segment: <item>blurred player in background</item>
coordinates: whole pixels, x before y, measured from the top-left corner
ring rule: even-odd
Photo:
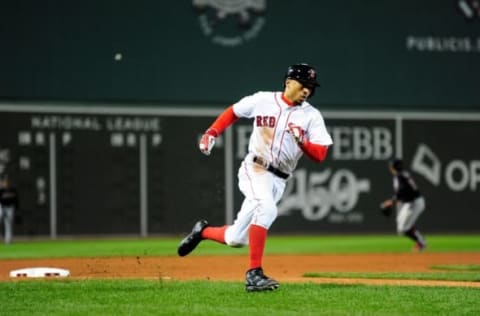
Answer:
[[[13,224],[14,214],[16,209],[18,205],[18,194],[16,188],[12,187],[9,178],[6,174],[2,176],[0,187],[0,224],[3,220],[4,226],[4,240],[5,244],[9,244],[12,242],[13,234]]]
[[[275,280],[266,276],[263,271],[262,262],[268,231],[278,215],[277,205],[284,191],[287,181],[296,167],[299,160],[303,153],[316,162],[321,162],[326,158],[328,147],[332,144],[332,140],[326,129],[321,113],[306,100],[313,95],[318,84],[315,69],[307,64],[297,64],[289,66],[283,81],[284,90],[276,92],[259,92],[243,98],[221,113],[201,138],[199,146],[202,153],[209,155],[217,138],[228,127],[240,118],[253,119],[253,130],[249,141],[248,152],[238,171],[238,185],[245,198],[233,224],[214,228],[205,220],[198,221],[189,235],[182,240],[178,248],[178,255],[183,256],[189,254],[204,238],[234,247],[249,246],[249,267],[246,273],[246,291],[255,291],[276,290],[280,284]]]
[[[389,169],[393,177],[393,186],[394,192],[393,197],[384,201],[381,205],[381,209],[384,211],[384,215],[390,215],[395,208],[396,212],[396,224],[398,234],[407,236],[415,242],[414,250],[423,251],[427,245],[425,240],[416,227],[416,223],[420,214],[425,210],[425,201],[416,184],[409,172],[404,167],[403,161],[400,159],[394,159],[389,164]]]

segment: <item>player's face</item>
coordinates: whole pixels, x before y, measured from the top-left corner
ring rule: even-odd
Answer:
[[[397,173],[397,171],[391,166],[390,165],[389,169],[391,173],[391,174],[395,176]]]
[[[311,94],[312,91],[310,89],[303,85],[299,82],[295,80],[289,79],[287,79],[285,85],[285,89],[284,94],[286,98],[296,104],[300,104],[304,102]]]

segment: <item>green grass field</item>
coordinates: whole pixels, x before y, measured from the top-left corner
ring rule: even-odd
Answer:
[[[290,283],[282,284],[278,291],[265,293],[246,293],[242,282],[134,280],[76,280],[60,279],[10,281],[0,282],[0,315],[263,315],[480,315],[480,288],[458,287],[346,285],[336,284]],[[37,241],[20,241],[8,246],[0,245],[0,264],[3,259],[94,256],[174,256],[179,238],[152,238],[148,239],[120,239]],[[410,252],[411,245],[406,239],[395,236],[272,236],[268,241],[266,254],[395,253]],[[423,274],[354,274],[344,273],[324,275],[320,272],[312,271],[324,277],[403,278],[462,280],[479,283],[480,269],[476,261],[469,265],[441,265],[431,268],[438,272]],[[461,235],[441,236],[429,236],[429,252],[476,252],[480,255],[480,235]],[[247,254],[247,249],[233,249],[212,243],[202,243],[196,251],[196,255]]]
[[[7,246],[0,245],[0,259],[15,258],[36,258],[106,256],[176,256],[176,249],[181,238],[164,237],[164,238],[130,239],[89,239],[30,241],[19,241]],[[335,236],[272,236],[267,240],[266,250],[267,254],[317,254],[340,253],[396,253],[409,252],[413,246],[409,240],[393,235],[373,235],[361,236],[357,235],[347,236],[333,235]],[[428,235],[429,252],[480,252],[480,235]],[[195,253],[199,255],[230,255],[234,254],[243,255],[247,253],[247,248],[231,248],[211,242],[200,243]]]

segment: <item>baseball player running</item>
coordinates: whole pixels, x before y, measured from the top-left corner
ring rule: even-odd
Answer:
[[[415,243],[414,249],[418,251],[423,251],[427,245],[425,240],[415,225],[418,218],[425,208],[425,201],[418,188],[415,182],[408,171],[404,169],[403,162],[401,159],[396,159],[390,162],[389,167],[390,171],[393,176],[393,185],[394,193],[392,198],[386,200],[381,204],[381,208],[387,208],[392,207],[396,204],[397,210],[396,219],[397,231],[399,235],[404,235],[413,240]]]
[[[16,189],[10,185],[10,181],[7,175],[3,175],[1,180],[0,189],[0,224],[3,220],[4,224],[4,243],[9,245],[12,241],[13,235],[14,213],[18,205],[18,194]]]
[[[238,186],[244,196],[244,200],[233,224],[219,227],[210,226],[206,220],[200,220],[194,226],[191,233],[180,242],[178,249],[178,256],[186,256],[204,239],[215,241],[233,247],[249,246],[249,268],[246,273],[246,291],[256,291],[275,290],[280,286],[277,281],[265,275],[261,265],[267,237],[267,233],[277,216],[277,205],[284,191],[287,181],[296,167],[298,161],[303,153],[316,162],[322,162],[326,157],[328,148],[333,142],[326,128],[321,113],[306,101],[313,95],[318,84],[315,69],[307,64],[296,64],[289,67],[285,76],[283,92],[259,92],[243,98],[221,113],[200,139],[199,150],[206,155],[210,154],[216,139],[224,130],[240,118],[253,119],[253,130],[249,140],[248,153],[242,162],[238,172]]]

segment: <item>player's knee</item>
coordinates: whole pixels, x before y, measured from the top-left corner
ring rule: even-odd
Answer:
[[[227,239],[226,237],[225,242],[226,244],[231,247],[236,248],[240,248],[246,246],[248,244],[245,240],[237,239]]]
[[[245,244],[240,243],[236,242],[229,242],[231,243],[227,243],[227,245],[233,248],[241,248],[247,245]]]
[[[277,217],[278,213],[278,211],[277,207],[273,201],[262,201],[259,206],[259,208],[258,212],[256,216],[255,224],[258,225],[262,226],[268,229],[270,227]]]
[[[234,226],[230,226],[229,229],[226,230],[225,235],[225,244],[231,247],[235,247],[237,248],[245,246],[248,244],[248,236],[245,230],[236,228]]]
[[[397,230],[397,234],[400,236],[406,235],[407,231],[406,229],[402,227],[398,227]]]

